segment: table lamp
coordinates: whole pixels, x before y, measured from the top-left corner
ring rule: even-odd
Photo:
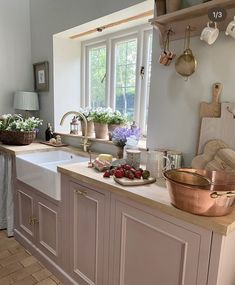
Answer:
[[[27,111],[26,112],[26,116],[28,115],[28,111],[35,111],[39,110],[39,105],[38,94],[35,92],[20,91],[16,91],[14,95],[14,105],[13,103],[14,109]]]

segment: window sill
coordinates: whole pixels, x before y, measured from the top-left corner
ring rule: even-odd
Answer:
[[[109,140],[105,139],[98,139],[93,137],[89,137],[89,141],[96,142],[100,143],[105,144],[113,145],[113,142]],[[56,132],[53,134],[67,137],[76,138],[84,138],[84,136],[71,134],[65,133]],[[143,138],[139,141],[138,145],[139,149],[144,151],[145,149],[146,151],[146,140],[147,139]]]

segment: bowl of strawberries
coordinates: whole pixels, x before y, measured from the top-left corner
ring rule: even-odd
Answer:
[[[109,168],[111,169],[106,170],[103,175],[104,178],[108,178],[113,177],[114,180],[118,183],[122,185],[128,186],[141,185],[152,183],[156,181],[156,179],[152,177],[151,177],[150,173],[146,168],[145,170],[141,168],[136,169],[130,165],[126,163],[124,164],[114,165]]]

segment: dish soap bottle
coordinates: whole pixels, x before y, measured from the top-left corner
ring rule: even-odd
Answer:
[[[53,138],[53,134],[52,127],[50,123],[47,123],[47,128],[45,132],[45,139],[46,141],[50,141],[51,138]]]

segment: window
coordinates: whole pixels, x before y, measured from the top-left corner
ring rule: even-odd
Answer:
[[[137,48],[137,39],[135,38],[130,40],[122,41],[118,42],[115,46],[115,109],[119,111],[124,114],[127,114],[129,121],[134,121],[134,106],[136,90],[136,80]]]
[[[144,134],[146,134],[147,128],[147,121],[149,93],[151,69],[152,45],[152,30],[144,26],[108,35],[105,37],[91,40],[83,43],[83,59],[84,63],[82,73],[85,74],[82,92],[83,96],[82,101],[87,105],[93,107],[106,106],[118,110],[122,113],[127,115],[130,121],[136,121],[141,128]]]
[[[97,46],[99,47],[95,47],[88,49],[88,86],[89,86],[88,90],[89,94],[88,96],[90,99],[90,106],[94,108],[99,107],[105,107],[106,79],[106,46]]]

